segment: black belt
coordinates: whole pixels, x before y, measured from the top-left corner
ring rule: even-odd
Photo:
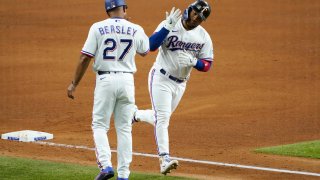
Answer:
[[[170,77],[168,78],[178,83],[181,83],[185,81],[186,80],[182,80],[171,75],[167,76]],[[166,71],[164,69],[160,69],[160,72],[165,75],[166,75]]]
[[[116,71],[98,71],[98,73],[97,71],[98,75],[108,74],[113,73],[127,73],[134,74],[132,72],[128,72]]]

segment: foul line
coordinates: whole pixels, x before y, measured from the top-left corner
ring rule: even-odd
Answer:
[[[201,160],[196,160],[184,158],[174,157],[170,158],[175,159],[181,161],[194,163],[205,164],[214,165],[219,166],[232,167],[247,169],[251,169],[265,171],[278,172],[283,173],[296,174],[312,176],[316,176],[320,177],[320,173],[316,173],[301,171],[295,171],[291,170],[283,169],[270,168],[253,166],[236,164],[225,163]],[[52,146],[59,147],[71,148],[80,149],[90,150],[95,151],[95,148],[90,148],[86,146],[83,146],[71,145],[54,143],[50,142],[37,141],[33,143],[39,144]],[[140,156],[149,157],[153,157],[158,158],[158,155],[152,154],[134,152],[133,151],[133,155]],[[115,150],[111,150],[111,152],[118,152]]]

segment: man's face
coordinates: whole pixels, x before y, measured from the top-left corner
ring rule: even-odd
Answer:
[[[189,17],[190,17],[188,21],[186,22],[189,27],[194,28],[201,24],[203,20],[202,20],[200,15],[198,15],[198,13],[194,10],[192,9],[189,15]]]

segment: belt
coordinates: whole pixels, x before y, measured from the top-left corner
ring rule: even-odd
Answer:
[[[98,74],[99,75],[107,74],[116,73],[114,74],[119,73],[127,73],[134,74],[132,72],[128,72],[116,71],[99,71],[97,72]]]
[[[171,75],[167,76],[170,77],[168,78],[178,83],[181,83],[185,81],[186,80],[182,80]],[[167,73],[164,69],[160,69],[160,72],[164,75],[168,74]]]

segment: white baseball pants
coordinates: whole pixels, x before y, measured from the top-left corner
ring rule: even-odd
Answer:
[[[110,72],[110,74],[96,75],[96,85],[94,95],[93,116],[92,127],[94,140],[96,148],[96,155],[99,168],[103,169],[107,167],[112,167],[111,158],[111,153],[107,134],[110,127],[110,119],[112,114],[114,114],[114,122],[117,135],[117,164],[118,177],[124,178],[128,178],[130,173],[129,166],[132,160],[132,145],[131,122],[135,105],[134,90],[134,81],[133,74],[129,73]]]
[[[158,147],[158,155],[165,154],[169,154],[169,136],[168,129],[171,115],[174,111],[178,105],[185,91],[186,86],[186,82],[178,83],[172,80],[167,76],[163,75],[160,71],[161,67],[154,65],[151,69],[149,73],[148,81],[149,85],[149,92],[151,100],[153,110],[155,111],[155,137],[156,143]]]

